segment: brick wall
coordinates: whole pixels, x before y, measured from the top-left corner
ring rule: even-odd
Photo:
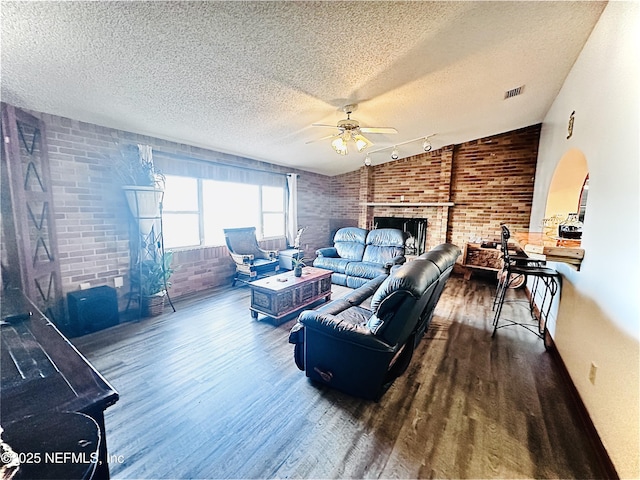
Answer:
[[[298,227],[307,227],[301,239],[301,247],[305,252],[305,259],[315,258],[315,251],[319,248],[329,246],[331,239],[329,233],[332,204],[331,189],[331,177],[301,173],[298,182]]]
[[[114,277],[123,276],[126,284],[119,292],[121,308],[125,303],[129,277],[129,242],[136,230],[132,226],[130,214],[114,168],[123,148],[130,145],[149,144],[155,150],[178,156],[248,168],[246,177],[263,175],[260,171],[285,174],[290,172],[299,173],[299,225],[309,227],[301,240],[310,256],[319,247],[326,246],[330,207],[330,177],[292,169],[155,138],[99,126],[66,118],[30,111],[29,113],[43,120],[46,125],[46,140],[51,167],[52,184],[63,293],[79,289],[80,283],[88,283],[92,286],[113,285]],[[174,298],[230,283],[235,269],[225,246],[174,250],[171,294]],[[261,242],[264,248],[281,249],[286,247],[286,238]]]
[[[447,237],[454,243],[461,245],[472,237],[481,237],[485,239],[499,238],[500,222],[507,222],[512,230],[528,229],[532,204],[535,173],[540,132],[540,124],[529,127],[455,146],[453,163],[451,199],[456,205],[452,208]]]
[[[390,216],[429,219],[427,249],[446,241],[462,246],[472,237],[491,239],[499,237],[499,223],[504,221],[514,228],[528,228],[532,200],[540,125],[525,128],[452,146],[368,168],[333,178],[332,197],[336,206],[333,210],[334,221],[357,218],[359,226],[372,229],[374,216]],[[402,194],[406,203],[453,202],[455,206],[423,206],[419,207],[361,206],[362,202],[379,203],[399,202]],[[353,193],[357,184],[358,196]]]
[[[333,233],[340,228],[348,226],[357,226],[359,222],[360,209],[357,201],[362,181],[367,178],[366,174],[366,170],[360,169],[360,170],[332,177],[331,186],[331,213],[330,224],[327,233],[327,246],[332,244]]]
[[[330,245],[333,232],[343,225],[370,226],[373,215],[417,217],[429,217],[428,247],[446,240],[462,246],[470,235],[495,238],[502,220],[516,228],[528,226],[540,126],[523,129],[431,152],[333,177],[298,171],[299,225],[308,227],[301,241],[306,257],[313,258],[315,249]],[[131,236],[131,217],[114,168],[122,147],[128,145],[147,144],[160,151],[209,162],[219,162],[260,171],[287,174],[291,169],[195,147],[37,112],[28,112],[45,121],[50,162],[63,292],[77,290],[82,282],[92,286],[113,285],[114,276],[124,276],[126,286],[119,291],[122,305],[127,289],[129,274],[129,244]],[[172,298],[229,283],[235,269],[224,246],[174,251]],[[361,207],[363,202],[386,202],[399,200],[399,195],[405,195],[405,202],[455,202],[455,207]],[[283,249],[286,244],[284,238],[265,242],[264,248]]]
[[[50,163],[55,215],[62,279],[62,287],[64,292],[78,289],[81,283],[88,283],[92,286],[108,284],[114,277],[128,275],[129,261],[129,212],[122,193],[114,180],[113,165],[117,150],[111,130],[64,118],[30,112],[43,120],[47,128],[47,146]]]

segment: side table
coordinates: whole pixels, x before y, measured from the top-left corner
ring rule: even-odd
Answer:
[[[298,249],[293,248],[279,251],[279,263],[280,269],[289,270],[293,270],[293,259],[299,259],[303,258],[304,254],[304,250]]]
[[[462,265],[466,268],[465,280],[469,280],[474,270],[493,272],[498,272],[501,268],[501,251],[496,248],[487,248],[477,243],[466,243],[464,248]]]

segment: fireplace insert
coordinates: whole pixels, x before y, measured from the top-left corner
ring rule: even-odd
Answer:
[[[413,218],[391,217],[374,217],[374,228],[394,228],[402,230],[405,234],[405,255],[420,255],[426,251],[427,227],[429,221],[425,218]]]

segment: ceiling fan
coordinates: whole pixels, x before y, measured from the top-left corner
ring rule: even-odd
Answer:
[[[351,113],[357,109],[357,104],[350,104],[345,106],[341,109],[347,114],[347,118],[339,121],[337,125],[319,124],[311,124],[315,126],[337,128],[341,131],[338,133],[326,136],[320,139],[311,141],[307,143],[323,140],[329,138],[334,138],[331,144],[335,151],[341,155],[348,155],[348,144],[349,140],[353,140],[358,151],[361,152],[373,143],[363,135],[363,133],[376,134],[393,134],[398,133],[396,129],[391,127],[360,127],[359,122],[350,117]]]

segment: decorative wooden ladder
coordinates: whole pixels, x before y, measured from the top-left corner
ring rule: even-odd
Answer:
[[[8,104],[2,104],[2,221],[3,235],[2,248],[7,250],[3,258],[3,288],[19,287],[51,321],[64,330],[66,326],[64,303],[62,292],[59,254],[53,206],[53,196],[44,122]]]

